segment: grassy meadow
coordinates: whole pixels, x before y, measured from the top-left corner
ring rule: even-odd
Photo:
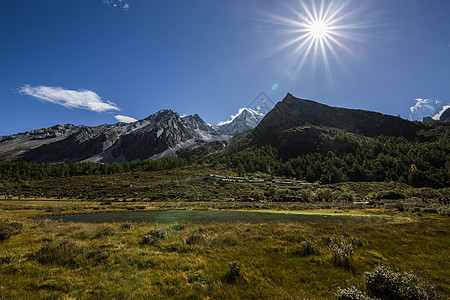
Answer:
[[[395,271],[412,273],[424,282],[433,286],[443,300],[450,296],[449,224],[448,207],[438,203],[437,198],[448,190],[416,189],[397,183],[345,183],[316,187],[287,188],[264,183],[225,183],[203,178],[210,170],[195,170],[161,171],[104,176],[89,176],[17,183],[1,182],[3,195],[14,195],[13,200],[0,200],[0,299],[219,299],[335,299],[337,290],[354,286],[361,290],[367,289],[364,275],[382,264]],[[399,221],[381,225],[366,224],[352,225],[333,224],[317,225],[295,223],[283,224],[214,223],[206,224],[181,223],[166,224],[121,222],[105,224],[48,221],[45,216],[79,213],[96,213],[104,211],[143,211],[156,209],[227,209],[278,210],[358,214],[384,214],[401,217]],[[368,197],[379,197],[391,191],[405,195],[405,200],[384,199],[371,205],[354,205],[346,200],[361,201]],[[287,197],[296,197],[305,201],[282,201]],[[422,203],[421,199],[425,194],[432,201],[428,204]]]

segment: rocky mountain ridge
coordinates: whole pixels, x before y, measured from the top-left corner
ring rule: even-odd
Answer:
[[[129,123],[120,122],[113,124],[105,124],[93,127],[81,125],[77,126],[71,124],[59,125],[16,134],[10,136],[0,137],[0,160],[9,161],[17,160],[43,162],[68,162],[83,161],[106,162],[117,162],[147,159],[154,159],[179,156],[183,149],[189,149],[188,153],[197,147],[214,142],[215,147],[207,147],[219,151],[226,147],[235,132],[241,133],[243,131],[252,129],[258,124],[254,120],[250,123],[251,117],[246,113],[239,114],[232,122],[232,126],[223,129],[222,127],[214,128],[205,122],[196,114],[182,117],[171,110],[166,109],[153,114],[144,119]]]

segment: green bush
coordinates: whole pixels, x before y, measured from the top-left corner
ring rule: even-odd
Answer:
[[[300,247],[296,247],[290,251],[290,254],[296,256],[305,257],[310,256],[316,254],[320,253],[319,252],[316,247],[314,243],[308,240],[306,241],[301,242]]]
[[[315,200],[318,201],[331,202],[333,197],[333,191],[329,188],[322,188],[317,190],[315,196]]]

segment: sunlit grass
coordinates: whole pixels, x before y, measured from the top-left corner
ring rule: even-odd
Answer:
[[[450,242],[447,235],[448,217],[435,216],[404,224],[372,225],[332,225],[272,224],[215,224],[208,225],[186,224],[182,226],[145,224],[81,224],[25,220],[21,221],[23,227],[19,233],[0,243],[0,277],[2,294],[7,298],[25,298],[70,297],[83,299],[94,298],[128,298],[151,297],[236,298],[332,298],[337,288],[362,284],[363,273],[371,270],[380,263],[403,270],[413,272],[435,284],[440,292],[445,295],[450,291],[447,252]],[[330,240],[333,236],[353,243],[354,251],[350,270],[334,265]],[[231,262],[240,262],[240,275],[231,283],[225,279]],[[73,255],[73,260],[50,259],[60,252],[47,249],[61,249],[60,245],[65,243],[69,246],[60,255]],[[154,234],[156,240],[149,244],[142,243],[142,238],[156,230],[165,234]],[[304,250],[308,243],[312,243],[314,251]],[[39,254],[48,258],[39,260]]]

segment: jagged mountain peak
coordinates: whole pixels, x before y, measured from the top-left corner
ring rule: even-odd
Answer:
[[[264,117],[264,114],[256,111],[249,108],[241,108],[236,115],[233,115],[230,120],[224,122],[220,122],[217,127],[217,131],[222,134],[231,135],[236,135],[241,133],[247,131],[254,129]]]
[[[213,130],[213,127],[205,122],[198,114],[193,114],[195,115],[190,115],[182,117],[182,119],[191,125],[194,129],[203,131],[214,134],[218,134],[214,128]]]

